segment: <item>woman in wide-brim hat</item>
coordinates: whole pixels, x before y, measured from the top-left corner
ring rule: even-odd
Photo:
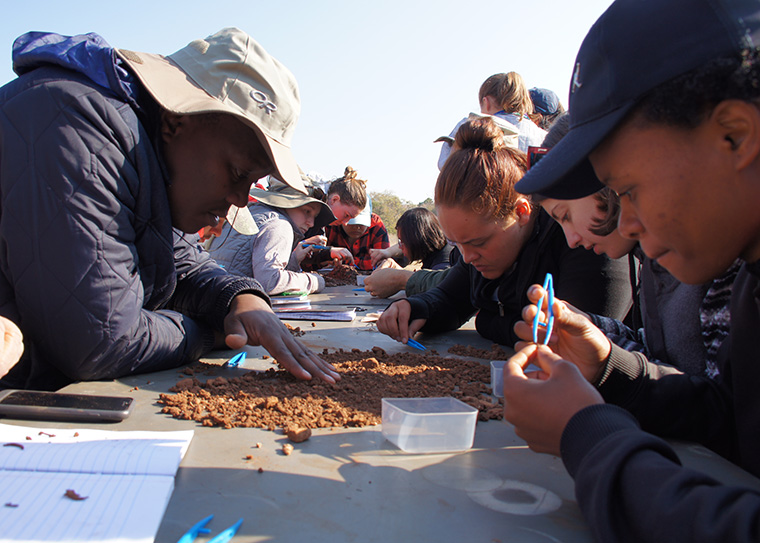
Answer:
[[[269,190],[254,188],[250,191],[251,202],[248,207],[259,231],[253,235],[243,235],[226,225],[220,236],[212,241],[208,249],[213,258],[230,272],[255,278],[270,295],[292,290],[318,292],[324,288],[324,280],[320,274],[302,271],[300,263],[313,249],[300,245],[305,233],[313,226],[321,227],[336,220],[330,208],[323,200],[313,197],[325,195],[318,189],[312,189],[312,195],[306,195],[270,177]],[[313,194],[315,190],[322,194]]]

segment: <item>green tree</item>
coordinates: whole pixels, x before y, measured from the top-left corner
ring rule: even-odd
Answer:
[[[428,198],[418,204],[418,207],[423,207],[431,211],[435,212],[435,206],[434,201],[432,198],[428,197]]]
[[[370,195],[372,199],[373,212],[380,216],[389,234],[395,236],[395,225],[399,217],[408,209],[415,207],[415,204],[407,200],[402,199],[390,191],[386,191],[380,192],[371,192]]]

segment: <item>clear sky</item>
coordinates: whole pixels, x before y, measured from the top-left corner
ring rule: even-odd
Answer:
[[[90,32],[100,33],[112,46],[167,55],[189,43],[230,25],[244,29],[296,75],[301,91],[302,112],[293,142],[294,153],[303,170],[327,177],[338,177],[349,164],[368,180],[370,191],[390,191],[414,204],[432,196],[440,147],[433,139],[449,133],[457,121],[478,107],[477,93],[481,83],[493,73],[517,71],[529,85],[555,90],[565,106],[574,59],[584,35],[612,0],[453,1],[370,0],[250,0],[221,2],[188,0],[134,0],[127,2],[60,0],[16,0],[4,2],[0,28],[0,84],[14,78],[10,58],[12,41],[29,30],[51,31],[69,35]]]

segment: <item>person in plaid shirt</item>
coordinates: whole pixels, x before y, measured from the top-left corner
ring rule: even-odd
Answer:
[[[368,197],[368,203],[359,215],[344,224],[326,226],[327,244],[331,246],[349,248],[354,258],[354,262],[358,269],[364,271],[373,271],[370,249],[386,249],[390,246],[388,234],[381,218],[376,214],[371,212],[371,202]]]

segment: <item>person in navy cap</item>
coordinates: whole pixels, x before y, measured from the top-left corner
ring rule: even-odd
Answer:
[[[548,131],[559,116],[566,112],[557,94],[553,91],[549,89],[533,87],[528,91],[533,105],[533,113],[536,119],[536,124],[541,128]]]
[[[760,374],[760,217],[757,211],[760,191],[760,4],[755,0],[616,0],[592,27],[578,52],[570,85],[570,131],[516,186],[517,191],[558,199],[576,199],[608,186],[620,196],[619,230],[683,283],[696,284],[718,277],[739,257],[743,262],[734,285],[731,303],[731,333],[719,352],[720,380],[682,374],[673,368],[654,365],[642,354],[622,351],[592,327],[587,319],[559,300],[555,304],[555,331],[547,347],[529,343],[531,321],[538,308],[529,305],[514,331],[525,341],[504,369],[505,417],[534,450],[559,455],[576,482],[577,500],[598,541],[760,541],[760,493],[749,488],[723,485],[708,476],[683,467],[664,438],[698,441],[756,475],[760,475],[760,403],[757,392]],[[543,290],[534,284],[528,296],[536,304]],[[541,366],[541,373],[523,373],[529,362]]]

